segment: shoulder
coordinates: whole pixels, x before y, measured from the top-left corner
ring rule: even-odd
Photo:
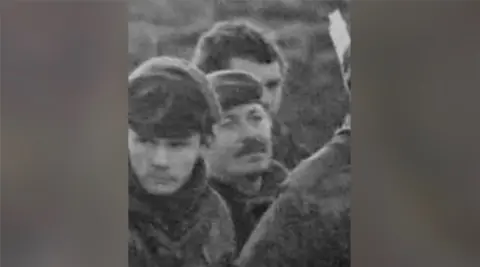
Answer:
[[[288,175],[289,171],[283,164],[276,160],[274,160],[272,159],[269,167],[269,171],[273,173],[275,175],[279,177],[284,177]]]
[[[215,229],[220,230],[222,235],[233,236],[234,228],[233,223],[228,205],[224,199],[215,189],[208,185],[209,195],[207,200],[204,205],[204,214],[200,215],[208,218],[211,222],[213,232]]]
[[[222,196],[213,188],[209,187],[210,193],[209,203],[206,205],[210,205],[211,212],[208,218],[210,221],[209,241],[204,252],[207,253],[212,262],[217,262],[227,256],[234,254],[236,246],[234,224],[228,207]]]
[[[350,129],[342,129],[336,133],[336,135],[326,144],[311,156],[303,161],[292,171],[287,180],[288,187],[303,187],[301,188],[313,187],[323,180],[323,178],[328,177],[336,173],[342,172],[348,169],[351,163],[351,144]]]
[[[207,186],[208,193],[208,197],[206,201],[208,206],[214,208],[217,214],[218,213],[222,213],[228,211],[228,207],[225,200],[221,194],[217,191],[218,184],[217,182],[209,181],[208,185]]]

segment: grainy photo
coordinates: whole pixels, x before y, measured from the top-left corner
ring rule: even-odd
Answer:
[[[129,225],[128,258],[131,267],[350,267],[351,106],[351,80],[350,0],[139,0],[128,3],[129,58],[128,95],[129,204],[128,215]]]

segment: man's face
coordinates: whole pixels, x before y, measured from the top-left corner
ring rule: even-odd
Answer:
[[[178,139],[174,139],[170,138],[166,139],[160,138],[153,141],[148,141],[144,140],[139,136],[133,130],[129,129],[128,138],[129,153],[131,165],[141,185],[147,192],[157,195],[166,195],[174,193],[179,189],[187,182],[198,159],[202,148],[199,135],[194,135],[188,138]]]
[[[267,169],[269,165],[272,153],[271,134],[271,129],[272,125],[270,117],[262,105],[257,103],[253,103],[237,106],[223,113],[221,121],[214,126],[214,130],[215,138],[210,149],[208,159],[209,163],[212,168],[233,176],[242,175]]]
[[[280,63],[279,62],[275,62],[268,64],[262,64],[257,62],[239,58],[232,58],[230,64],[230,68],[233,69],[240,70],[248,72],[252,74],[260,80],[264,88],[263,96],[262,97],[262,101],[268,108],[271,112],[276,113],[278,112],[282,99],[282,83],[283,81]]]

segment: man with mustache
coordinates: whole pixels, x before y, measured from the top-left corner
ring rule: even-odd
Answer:
[[[128,129],[129,171],[129,267],[203,267],[221,264],[235,252],[234,228],[226,203],[208,184],[206,177],[206,165],[203,158],[203,152],[210,144],[213,134],[213,124],[221,117],[218,101],[204,74],[183,60],[165,57],[155,57],[144,62],[130,74],[128,91],[129,97]]]
[[[312,266],[321,267],[350,267],[350,224],[351,156],[350,152],[351,144],[351,131],[347,121],[344,125],[327,144],[309,158],[304,160],[291,173],[287,179],[282,193],[264,214],[249,238],[235,263],[235,267],[266,267],[270,266],[287,267],[295,266],[302,267]]]
[[[218,96],[222,111],[221,119],[214,127],[215,138],[207,154],[207,160],[211,174],[210,184],[224,197],[230,207],[236,231],[237,247],[239,251],[259,218],[277,195],[279,187],[287,175],[287,169],[271,158],[272,152],[271,134],[272,121],[268,111],[261,100],[263,87],[259,80],[247,72],[234,70],[224,70],[212,73],[207,76]]]
[[[310,157],[301,162],[290,174],[283,185],[282,193],[264,214],[249,238],[235,263],[235,267],[266,267],[270,266],[283,267],[305,267],[309,266],[324,267],[351,267],[350,257],[351,195],[351,117],[348,113],[341,128],[335,132],[332,139]],[[345,56],[343,70],[346,91],[351,95],[350,66],[350,46]]]
[[[192,62],[207,74],[219,70],[234,69],[249,72],[259,79],[263,87],[261,99],[268,111],[273,117],[273,157],[289,168],[293,168],[304,158],[310,155],[309,150],[295,139],[287,126],[276,117],[280,108],[282,100],[284,82],[288,69],[288,65],[282,53],[274,41],[266,36],[266,31],[253,23],[243,20],[230,20],[216,23],[212,28],[201,36],[196,47]]]

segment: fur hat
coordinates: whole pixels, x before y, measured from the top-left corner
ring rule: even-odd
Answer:
[[[173,136],[184,137],[194,132],[200,133],[211,132],[212,125],[220,118],[220,108],[215,93],[212,91],[204,73],[184,60],[170,57],[154,57],[144,62],[133,71],[128,77],[129,109],[129,126],[136,132],[148,135],[148,137],[169,137]]]

